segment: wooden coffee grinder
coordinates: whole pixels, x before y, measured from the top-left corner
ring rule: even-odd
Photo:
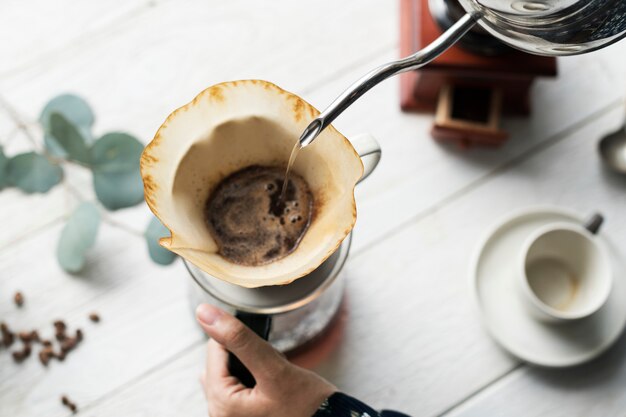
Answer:
[[[421,69],[401,74],[401,108],[405,111],[430,112],[435,113],[435,121],[431,131],[432,136],[439,141],[456,143],[464,148],[476,145],[498,146],[508,137],[508,133],[500,128],[501,115],[520,115],[525,116],[530,114],[530,88],[536,76],[557,76],[556,58],[531,55],[511,48],[498,41],[477,25],[446,52]],[[434,40],[465,13],[457,0],[401,0],[401,56],[408,56]]]

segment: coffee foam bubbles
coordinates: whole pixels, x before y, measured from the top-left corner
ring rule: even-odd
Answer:
[[[207,200],[205,213],[208,227],[219,248],[220,255],[232,262],[249,266],[259,266],[281,259],[296,249],[309,225],[312,213],[313,199],[307,184],[302,177],[294,173],[290,174],[284,202],[279,199],[285,172],[284,168],[255,166],[249,166],[230,175],[220,182]]]

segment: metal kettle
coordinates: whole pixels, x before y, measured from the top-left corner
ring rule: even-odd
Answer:
[[[516,48],[536,55],[559,56],[580,54],[602,48],[621,39],[626,36],[626,0],[458,0],[466,12],[437,39],[413,55],[384,64],[370,71],[354,83],[331,103],[319,116],[312,120],[300,137],[299,141],[301,148],[307,146],[341,113],[372,87],[392,76],[422,67],[439,56],[463,37],[469,30],[478,25],[502,42]],[[434,9],[451,0],[429,0],[430,9]]]

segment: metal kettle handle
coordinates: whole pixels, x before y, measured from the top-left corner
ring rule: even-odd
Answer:
[[[235,317],[248,327],[264,340],[268,340],[269,334],[271,328],[272,318],[270,315],[266,315],[242,312],[236,312]],[[231,375],[236,377],[246,387],[251,388],[256,385],[256,381],[251,373],[235,355],[229,352],[228,359],[228,368]]]

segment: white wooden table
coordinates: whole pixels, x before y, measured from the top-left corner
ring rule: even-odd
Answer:
[[[437,145],[427,134],[433,117],[399,112],[397,78],[375,88],[335,123],[347,135],[367,131],[378,137],[385,153],[378,169],[358,190],[359,217],[348,272],[349,313],[343,343],[317,371],[343,389],[375,406],[395,408],[416,416],[625,416],[626,405],[626,338],[600,359],[577,369],[558,371],[533,368],[518,362],[497,347],[481,326],[468,286],[469,258],[485,231],[496,219],[521,207],[550,203],[586,213],[600,209],[608,218],[606,229],[615,242],[626,248],[626,180],[604,174],[596,154],[596,140],[622,123],[626,90],[626,41],[596,53],[559,60],[559,79],[538,81],[533,90],[533,116],[527,120],[506,120],[513,137],[501,149],[464,152]],[[322,107],[365,70],[398,55],[398,17],[397,1],[355,0],[334,1],[172,0],[3,0],[0,10],[0,97],[21,116],[15,121],[4,107],[0,111],[0,143],[12,154],[30,146],[16,125],[35,120],[43,104],[52,96],[69,90],[87,98],[97,112],[96,132],[125,129],[147,142],[168,113],[209,85],[228,79],[261,78],[270,80]],[[59,404],[59,395],[66,392],[78,403],[82,414],[92,416],[206,416],[198,375],[204,363],[204,337],[194,323],[186,294],[187,276],[180,262],[165,268],[154,265],[148,258],[143,238],[104,224],[84,272],[74,277],[61,271],[53,255],[64,218],[77,202],[61,185],[48,195],[25,195],[12,189],[0,192],[0,318],[16,327],[46,329],[57,316],[86,329],[86,341],[65,362],[44,368],[35,359],[17,366],[5,351],[0,351],[0,416],[62,416],[70,413]],[[115,221],[143,230],[149,211],[142,206],[113,214]],[[89,175],[71,171],[69,181],[88,194]],[[24,292],[27,304],[18,311],[10,300],[17,289]],[[87,323],[88,312],[99,311],[104,319],[98,326]]]

